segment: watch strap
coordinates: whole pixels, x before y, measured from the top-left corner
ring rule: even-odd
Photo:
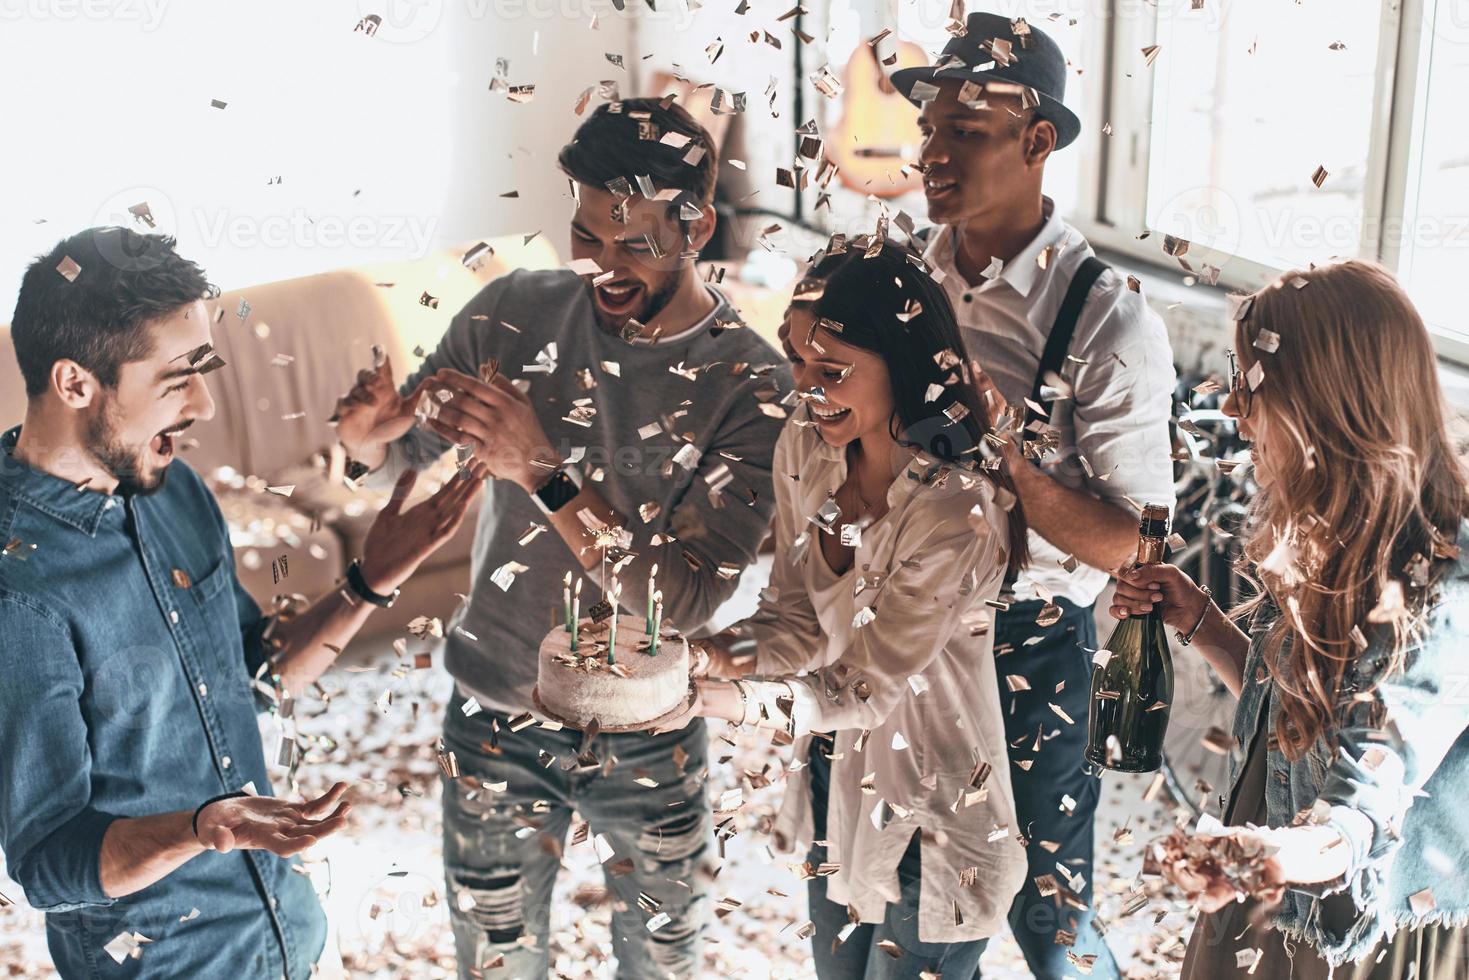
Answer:
[[[565,465],[554,472],[546,482],[531,495],[537,506],[543,513],[548,516],[560,510],[580,493],[582,485],[581,474],[573,466]]]
[[[360,568],[360,559],[356,559],[348,567],[346,574],[346,583],[351,592],[364,601],[381,608],[391,608],[402,590],[395,589],[390,595],[383,595],[372,590],[365,581]]]

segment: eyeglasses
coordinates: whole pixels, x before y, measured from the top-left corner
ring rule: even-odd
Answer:
[[[1226,349],[1225,353],[1229,360],[1230,367],[1229,374],[1229,391],[1234,401],[1234,405],[1241,418],[1248,418],[1252,405],[1253,395],[1247,379],[1244,373],[1238,370],[1236,356],[1233,350]]]

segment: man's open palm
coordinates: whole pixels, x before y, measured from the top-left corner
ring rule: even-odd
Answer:
[[[230,798],[210,804],[198,815],[198,838],[208,848],[222,853],[237,849],[263,849],[283,857],[292,856],[310,847],[319,840],[344,828],[352,805],[340,801],[348,786],[339,782],[319,798],[300,803],[290,803],[273,797],[249,796]]]

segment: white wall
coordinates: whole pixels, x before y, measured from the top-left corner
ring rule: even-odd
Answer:
[[[417,257],[433,247],[489,235],[544,230],[564,254],[569,201],[554,156],[575,128],[574,96],[597,79],[627,78],[603,53],[629,53],[634,13],[618,13],[609,0],[265,0],[0,0],[0,130],[6,146],[0,164],[0,320],[8,320],[23,268],[63,236],[94,224],[133,221],[126,208],[147,201],[159,227],[178,235],[182,253],[201,262],[220,286],[241,286],[369,261]],[[509,83],[537,85],[533,101],[519,105],[488,89],[499,57],[509,58]],[[384,19],[375,37],[353,31],[360,18],[374,12]]]

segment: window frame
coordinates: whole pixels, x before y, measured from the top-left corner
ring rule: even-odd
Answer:
[[[1163,236],[1148,226],[1148,176],[1157,83],[1118,85],[1125,72],[1143,73],[1142,49],[1157,42],[1159,4],[1142,0],[1099,0],[1088,30],[1082,31],[1081,69],[1099,77],[1072,106],[1085,123],[1077,141],[1062,152],[1081,156],[1074,204],[1066,210],[1066,218],[1097,248],[1154,275],[1184,278],[1188,271],[1161,251]],[[1404,229],[1417,217],[1434,29],[1440,6],[1456,0],[1396,0],[1396,4],[1381,4],[1363,193],[1361,231],[1355,257],[1379,261],[1406,283],[1414,258],[1402,232],[1386,236],[1385,229]],[[1221,269],[1216,291],[1252,291],[1276,279],[1285,270],[1193,242],[1187,259],[1197,274],[1205,262]],[[1441,359],[1469,369],[1469,329],[1429,322],[1432,343]],[[832,225],[830,218],[812,210],[818,188],[793,191],[791,212],[756,209],[817,230]],[[808,65],[795,75],[792,91],[805,91]],[[1110,136],[1101,131],[1110,122]]]
[[[1084,154],[1082,173],[1096,176],[1078,189],[1078,206],[1067,218],[1096,246],[1175,276],[1187,274],[1161,252],[1161,234],[1137,237],[1147,226],[1147,190],[1155,85],[1137,86],[1134,94],[1120,93],[1115,83],[1122,65],[1139,63],[1142,49],[1156,42],[1158,6],[1143,5],[1150,15],[1119,16],[1119,0],[1107,0],[1101,30],[1091,32],[1087,44],[1087,63],[1101,66],[1104,81],[1088,104],[1077,107],[1084,119],[1102,121],[1085,127],[1074,149]],[[1427,104],[1428,74],[1439,4],[1453,0],[1401,0],[1397,5],[1382,4],[1362,211],[1362,235],[1355,255],[1380,262],[1406,282],[1413,255],[1398,236],[1384,236],[1385,228],[1404,228],[1417,214]],[[1192,265],[1208,262],[1221,268],[1220,287],[1253,291],[1286,271],[1236,255],[1203,250]],[[1439,358],[1469,367],[1469,333],[1443,324],[1428,324]],[[1101,124],[1111,121],[1112,135],[1103,135]]]

